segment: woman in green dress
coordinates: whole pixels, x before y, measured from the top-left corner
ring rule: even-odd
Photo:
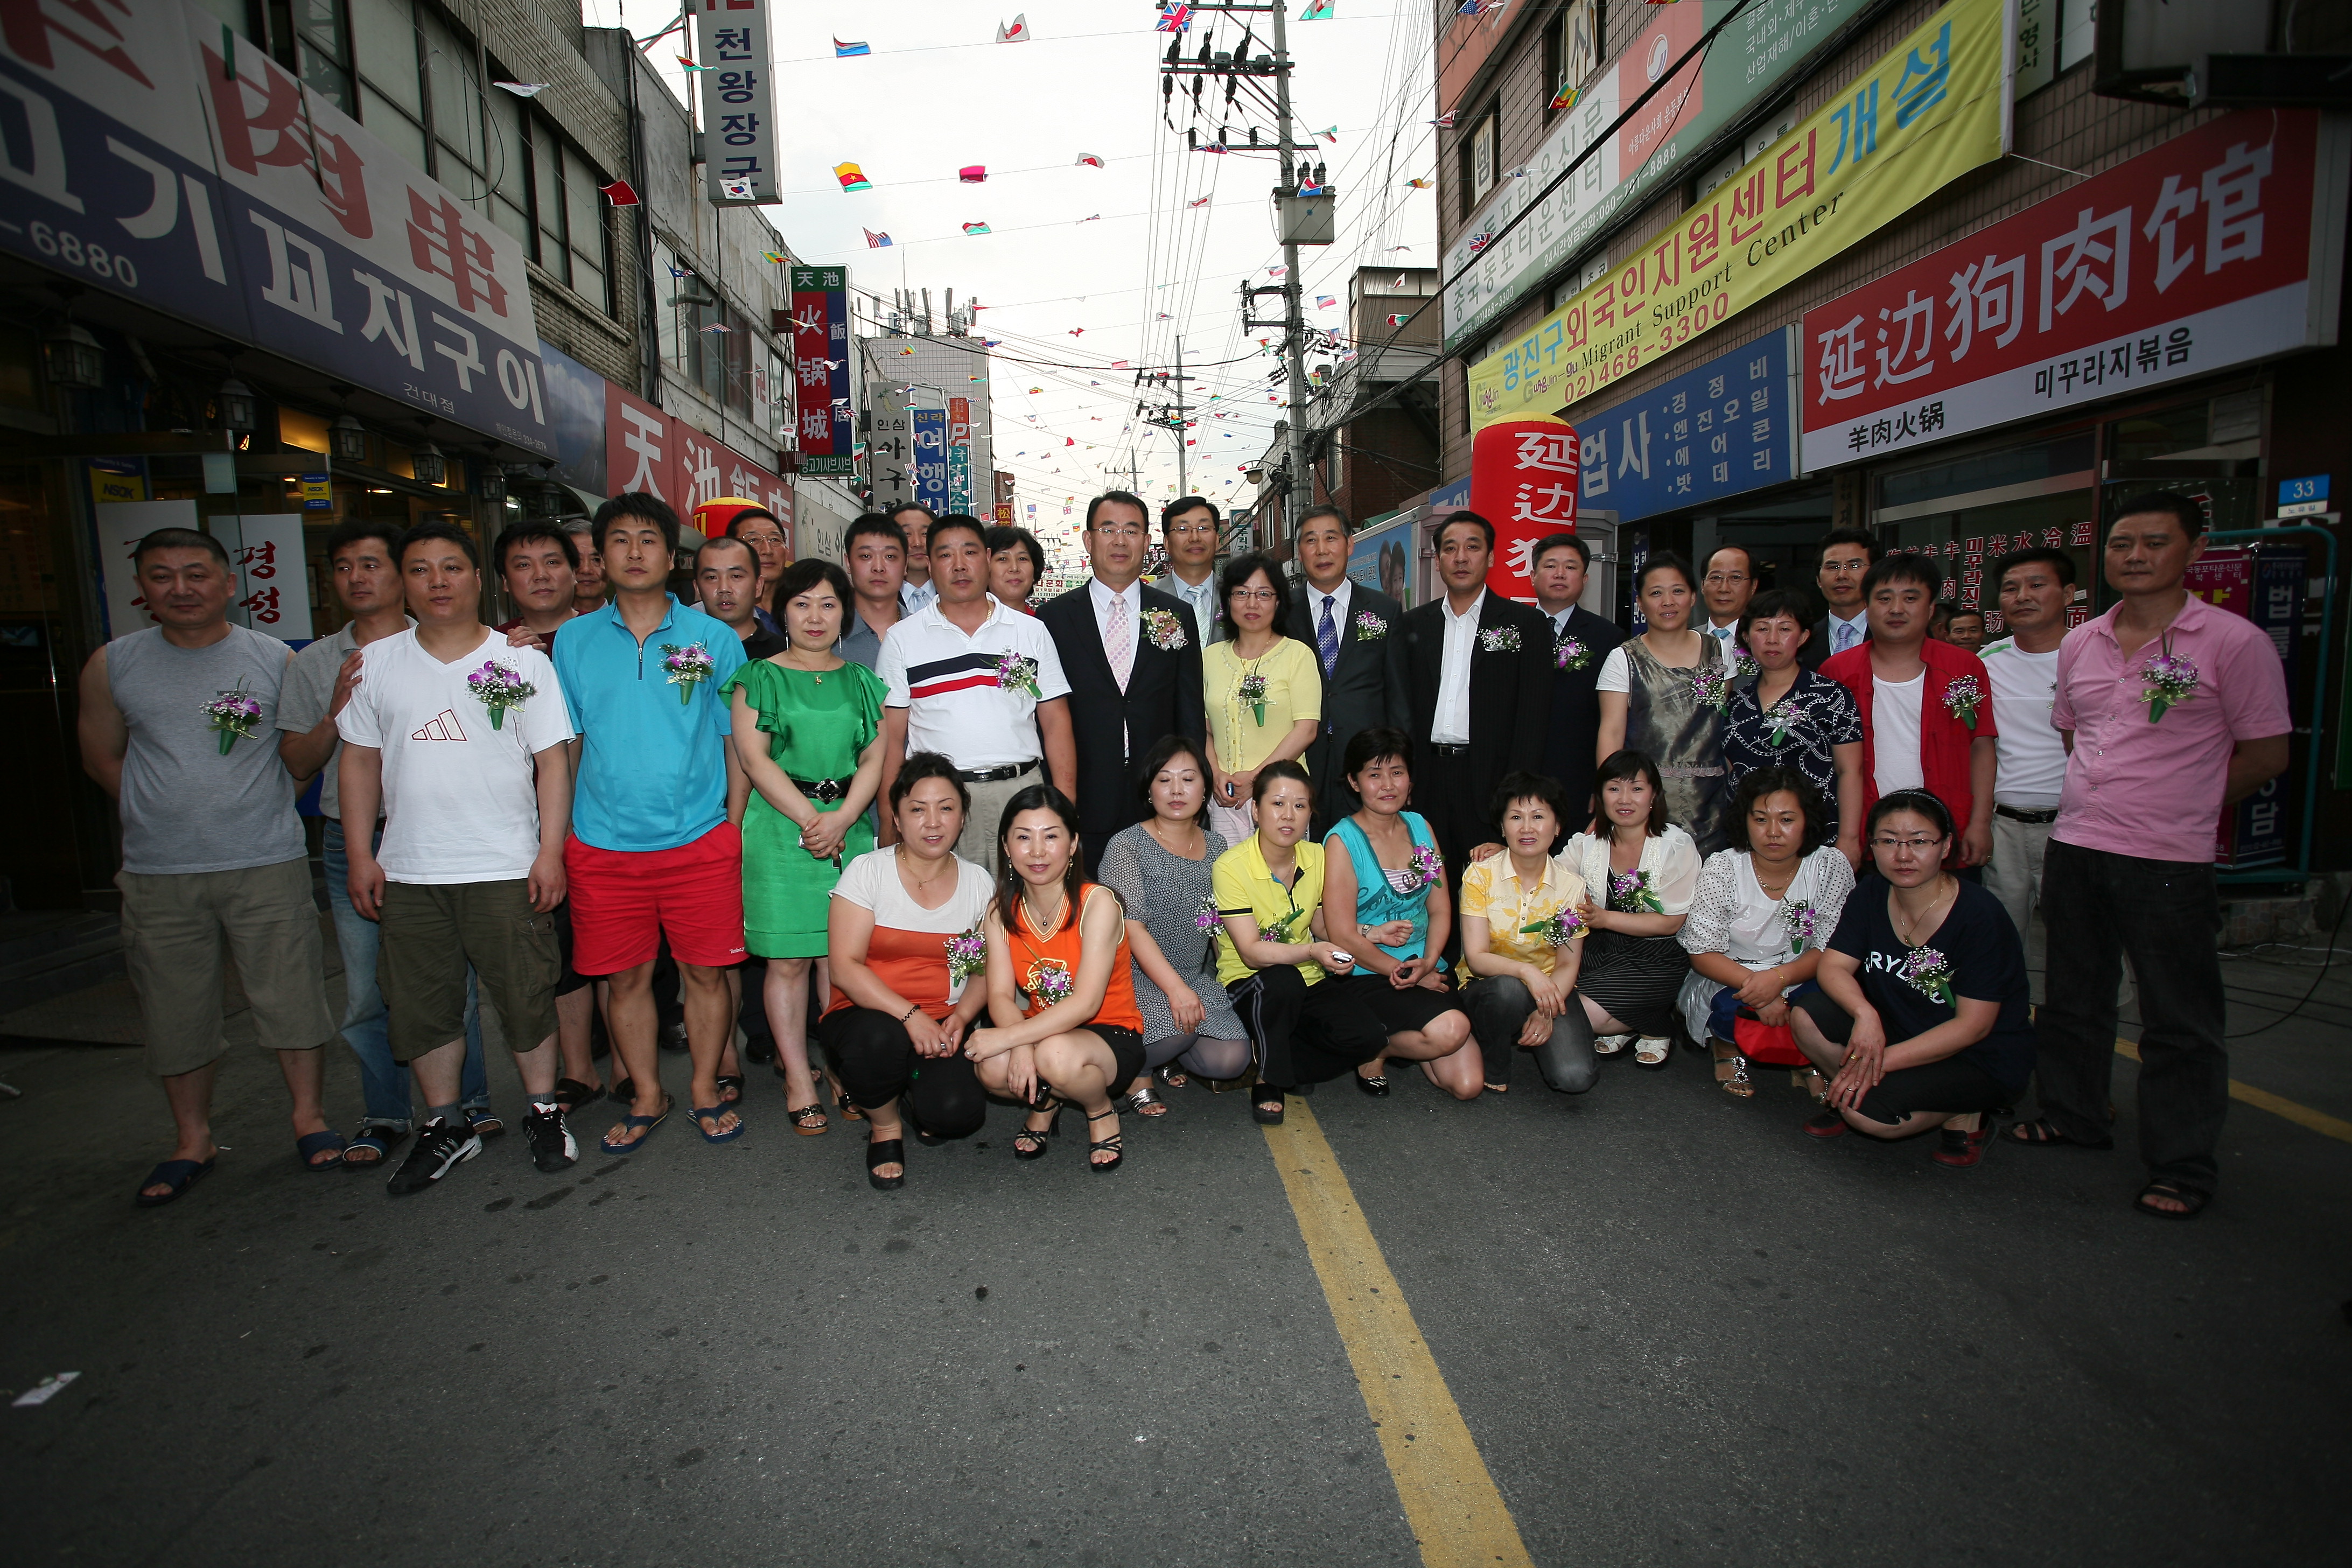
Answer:
[[[764,1000],[792,1121],[803,1136],[824,1132],[828,1122],[813,1076],[805,1037],[811,965],[824,987],[829,900],[845,863],[876,847],[866,814],[881,774],[883,683],[869,670],[834,655],[852,592],[844,572],[829,562],[810,559],[784,569],[774,599],[790,646],[781,654],[747,663],[721,689],[732,702],[732,742],[741,765],[742,793],[732,804],[741,821],[746,945],[751,954],[767,959]]]

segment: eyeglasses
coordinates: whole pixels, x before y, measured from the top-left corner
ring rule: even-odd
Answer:
[[[1141,539],[1145,531],[1136,526],[1102,524],[1097,526],[1093,531],[1097,536],[1127,542],[1132,542]]]
[[[1233,591],[1229,596],[1236,601],[1273,603],[1280,597],[1279,591],[1268,589],[1243,588]]]
[[[1898,838],[1880,836],[1872,837],[1871,847],[1898,854],[1907,853],[1916,855],[1939,847],[1945,841],[1941,838],[1915,837],[1911,838]]]
[[[1217,531],[1216,525],[1208,523],[1192,523],[1171,526],[1165,531],[1171,537],[1196,536],[1213,536]]]

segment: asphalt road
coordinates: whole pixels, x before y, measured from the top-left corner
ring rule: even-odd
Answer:
[[[1126,1167],[1092,1177],[1074,1140],[1016,1164],[1005,1108],[971,1142],[911,1151],[905,1190],[868,1190],[856,1132],[793,1137],[772,1083],[755,1082],[746,1138],[706,1148],[680,1116],[636,1156],[541,1177],[512,1133],[431,1193],[393,1202],[376,1179],[298,1171],[273,1065],[245,1050],[230,1058],[220,1098],[221,1168],[182,1203],[151,1214],[128,1201],[169,1125],[133,1049],[82,1045],[0,1050],[0,1071],[25,1097],[0,1104],[0,1386],[20,1391],[63,1369],[82,1377],[39,1408],[0,1408],[0,1509],[11,1562],[142,1564],[1416,1563],[1423,1560],[1273,1153],[1240,1096],[1185,1090],[1165,1123],[1129,1126]],[[2352,1144],[2263,1110],[2232,1107],[2221,1199],[2192,1225],[2130,1213],[2138,1167],[2126,1154],[1996,1148],[1976,1171],[1947,1172],[1912,1145],[1801,1137],[1804,1099],[1782,1079],[1736,1103],[1685,1054],[1664,1075],[1611,1063],[1591,1096],[1551,1097],[1523,1061],[1515,1093],[1461,1107],[1414,1080],[1383,1102],[1328,1085],[1308,1102],[1534,1563],[2342,1563],[2352,1336],[2337,1304],[2352,1293]],[[2235,1075],[2343,1115],[2342,1029],[2305,1016],[2241,1052]],[[341,1061],[330,1084],[348,1126],[357,1087]],[[2129,1149],[2130,1062],[2116,1062]]]

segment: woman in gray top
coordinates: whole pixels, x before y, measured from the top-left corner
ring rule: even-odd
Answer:
[[[1155,1068],[1171,1088],[1186,1081],[1169,1063],[1213,1079],[1238,1079],[1250,1060],[1251,1046],[1223,986],[1215,982],[1212,867],[1230,846],[1205,825],[1208,772],[1194,743],[1171,735],[1148,752],[1141,770],[1150,817],[1116,834],[1105,848],[1096,875],[1120,896],[1126,911],[1136,998],[1144,1021],[1145,1071],[1120,1098],[1121,1104],[1141,1116],[1157,1119],[1168,1110],[1150,1083]]]

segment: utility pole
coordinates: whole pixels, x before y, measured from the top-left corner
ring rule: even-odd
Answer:
[[[1170,429],[1176,437],[1180,495],[1190,493],[1185,437],[1182,433],[1188,426],[1181,339],[1181,334],[1176,340],[1174,402],[1154,405],[1139,402],[1136,416],[1144,423]],[[1168,384],[1168,372],[1138,372],[1136,379],[1139,386],[1150,384],[1164,389]]]
[[[1307,468],[1304,420],[1307,401],[1301,285],[1297,241],[1286,234],[1283,247],[1286,350],[1288,362],[1289,416],[1283,528],[1295,537],[1302,510],[1312,503],[1312,478]],[[1275,76],[1282,190],[1297,191],[1290,90],[1291,60],[1286,48],[1286,7],[1282,0],[1276,0],[1272,12]]]

